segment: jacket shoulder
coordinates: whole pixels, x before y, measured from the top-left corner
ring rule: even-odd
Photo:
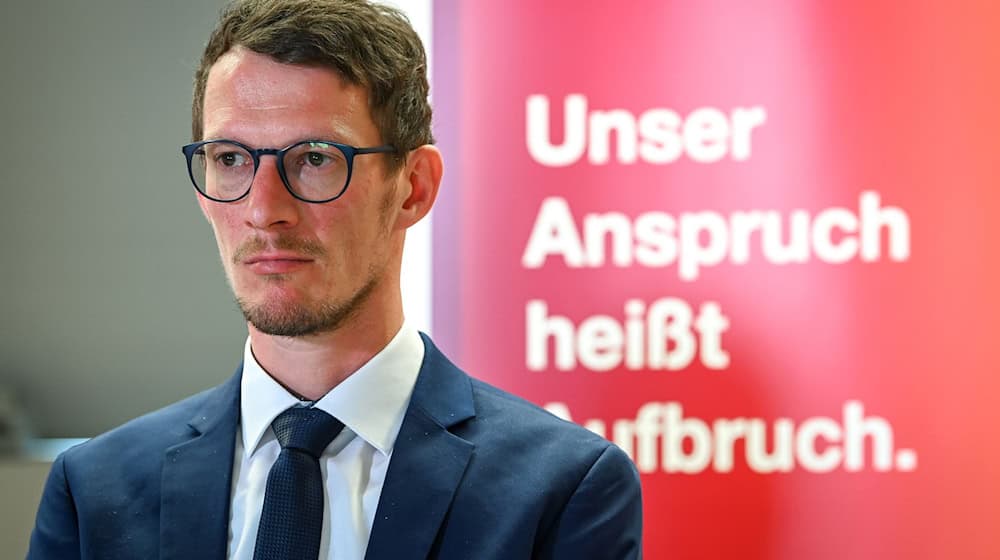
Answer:
[[[602,454],[608,453],[624,455],[613,443],[601,436],[579,425],[562,419],[531,402],[478,379],[471,378],[476,411],[476,416],[462,435],[477,442],[477,449],[489,453],[490,448],[497,449],[498,457],[520,457],[527,465],[534,464],[536,469],[543,465],[557,466],[564,476],[583,476]]]
[[[131,420],[74,447],[62,453],[68,469],[98,470],[112,468],[116,465],[141,465],[153,456],[162,457],[162,451],[197,434],[190,424],[199,418],[199,413],[210,407],[212,402],[218,399],[231,382],[212,388]],[[238,401],[228,406],[238,406]],[[219,415],[223,411],[214,411]]]
[[[475,415],[452,427],[453,433],[474,445],[474,453],[455,499],[452,518],[445,531],[445,546],[454,557],[470,557],[472,548],[497,551],[497,557],[594,558],[638,558],[641,545],[642,507],[639,475],[631,459],[611,441],[576,424],[560,419],[537,405],[478,379],[469,377]],[[509,534],[499,531],[498,527],[510,528]],[[484,525],[493,529],[482,532]]]
[[[539,430],[547,432],[551,431],[570,438],[579,443],[586,442],[602,446],[611,442],[577,424],[560,418],[534,403],[481,380],[470,376],[478,416],[503,421],[516,429]]]

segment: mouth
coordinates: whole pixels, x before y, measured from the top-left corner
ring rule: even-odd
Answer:
[[[262,253],[249,256],[243,259],[241,263],[255,273],[264,275],[273,274],[286,274],[300,269],[314,262],[312,258],[292,253]]]

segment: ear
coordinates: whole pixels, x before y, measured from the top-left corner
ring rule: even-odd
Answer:
[[[443,160],[440,152],[434,145],[423,145],[411,151],[408,155],[407,162],[401,177],[404,193],[408,192],[400,207],[397,217],[397,228],[404,229],[410,227],[424,217],[431,209],[437,196],[443,172]]]

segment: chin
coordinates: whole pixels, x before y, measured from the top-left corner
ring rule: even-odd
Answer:
[[[332,332],[337,330],[358,314],[360,307],[354,300],[344,303],[328,302],[324,303],[295,301],[272,299],[256,303],[251,303],[238,299],[237,301],[245,318],[256,330],[269,335],[292,337],[306,336]]]

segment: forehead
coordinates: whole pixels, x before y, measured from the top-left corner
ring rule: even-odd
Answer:
[[[287,142],[310,138],[340,140],[350,143],[365,143],[379,139],[369,112],[365,88],[347,82],[334,70],[321,67],[285,64],[238,46],[224,55],[211,67],[206,84],[203,113],[204,138],[225,137],[255,143],[262,141]]]

